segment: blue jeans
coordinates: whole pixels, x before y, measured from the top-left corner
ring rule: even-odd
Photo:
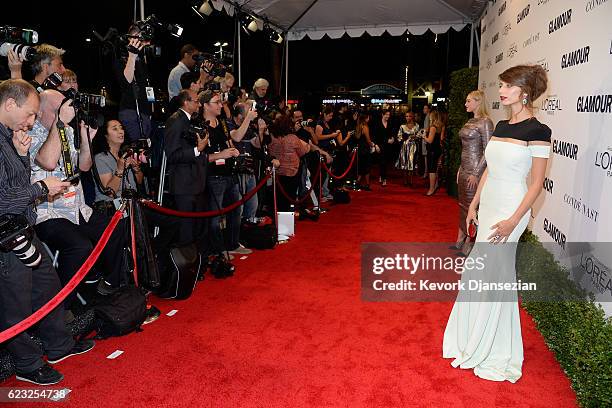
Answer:
[[[136,110],[125,109],[120,111],[119,112],[118,117],[120,121],[125,129],[126,133],[126,141],[134,141],[141,138],[140,129],[138,118]],[[144,134],[144,138],[149,138],[151,131],[151,119],[150,115],[146,115],[141,112],[141,116]]]
[[[226,248],[223,232],[220,225],[222,217],[218,216],[210,218],[210,249],[212,254],[219,254],[226,250],[233,250],[239,247],[239,235],[241,222],[240,207],[239,207],[224,215],[228,232],[228,240]],[[240,195],[237,182],[233,176],[209,176],[207,179],[208,203],[211,210],[218,210],[240,200]]]
[[[242,219],[251,219],[255,218],[258,206],[258,197],[256,193],[252,198],[243,205],[242,212]],[[244,192],[245,194],[254,189],[257,183],[255,176],[251,174],[240,174],[240,193]]]

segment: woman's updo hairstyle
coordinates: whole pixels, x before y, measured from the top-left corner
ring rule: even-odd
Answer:
[[[548,81],[546,72],[542,66],[538,65],[518,65],[508,69],[499,75],[499,79],[514,86],[517,86],[521,88],[522,92],[527,94],[527,105],[531,107],[534,101],[546,91]],[[522,100],[523,95],[521,95]]]

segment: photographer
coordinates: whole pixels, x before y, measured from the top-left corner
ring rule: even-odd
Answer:
[[[169,100],[177,96],[180,91],[185,88],[182,84],[181,79],[182,75],[192,71],[196,63],[194,56],[198,56],[199,52],[196,47],[191,44],[185,44],[180,51],[180,60],[176,66],[171,70],[168,79],[168,96]]]
[[[92,159],[87,138],[87,129],[83,122],[79,123],[81,132],[80,150],[75,149],[75,131],[67,124],[76,116],[70,100],[63,103],[65,97],[56,90],[46,90],[40,94],[41,103],[39,116],[29,134],[33,138],[30,150],[32,169],[32,182],[52,176],[62,179],[73,178],[72,184],[64,193],[50,196],[37,206],[37,217],[35,229],[40,238],[54,251],[59,251],[58,271],[61,282],[65,285],[78,270],[87,258],[110,221],[110,217],[94,212],[86,205],[82,185],[78,177],[79,171],[88,172],[92,165]],[[104,274],[98,285],[98,293],[108,294],[121,285],[127,278],[122,267],[122,255],[125,244],[124,227],[120,224],[104,249],[98,263],[98,271]],[[74,294],[66,300],[66,307],[70,308],[74,299]],[[96,129],[89,129],[90,136],[95,137]],[[92,273],[91,277],[99,277]]]
[[[137,187],[143,183],[144,177],[138,157],[139,152],[121,152],[121,148],[125,141],[125,132],[121,123],[117,120],[109,120],[103,125],[102,130],[103,134],[98,136],[95,140],[94,149],[94,159],[101,183],[103,188],[112,190],[112,195],[104,194],[100,189],[96,189],[96,201],[94,208],[99,211],[111,215],[114,213],[113,197],[121,198],[122,190],[126,189],[137,190]]]
[[[199,93],[202,88],[202,82],[201,75],[195,72],[190,71],[182,74],[180,78],[180,82],[181,90],[189,89],[195,92],[196,94]],[[170,115],[174,113],[179,109],[180,105],[178,94],[169,100],[168,108],[168,112]]]
[[[133,24],[127,33],[130,37],[127,49],[127,57],[117,60],[114,65],[115,76],[120,85],[121,97],[119,104],[119,119],[127,132],[128,140],[132,141],[143,138],[148,138],[151,131],[151,107],[150,102],[154,102],[153,88],[149,86],[148,72],[144,54],[144,47],[151,42],[144,40],[140,37],[140,28]]]
[[[300,183],[299,196],[305,194],[309,187],[308,186],[309,176],[313,177],[316,171],[319,163],[319,158],[317,152],[312,152],[305,155],[301,160],[300,173]],[[315,138],[314,127],[317,123],[309,119],[305,124],[302,110],[295,109],[291,115],[295,128],[295,132],[296,136],[306,143],[311,143]],[[316,180],[312,180],[311,182],[316,182]]]
[[[308,144],[297,137],[294,133],[295,126],[291,118],[285,115],[278,115],[269,128],[272,137],[268,147],[271,155],[280,161],[280,165],[277,171],[281,184],[292,200],[296,200],[299,186],[299,174],[300,158],[311,151],[317,151],[326,159],[327,163],[331,163],[331,156],[313,144]],[[287,198],[280,193],[277,197],[279,211],[290,211],[291,204]],[[261,147],[259,139],[254,139],[252,144],[256,147]]]
[[[234,109],[232,119],[227,123],[230,135],[234,143],[235,147],[239,150],[240,154],[247,154],[253,157],[253,147],[251,143],[252,139],[257,138],[257,131],[252,127],[253,122],[257,117],[257,112],[253,110],[251,106],[239,102]],[[242,217],[246,222],[257,223],[256,213],[258,206],[258,198],[256,194],[252,198],[243,205]],[[257,183],[255,174],[240,174],[240,190],[241,194],[245,194],[254,189]]]
[[[56,73],[63,76],[65,70],[62,57],[65,52],[64,50],[48,44],[41,44],[35,47],[37,54],[32,62],[31,67],[34,78],[30,83],[40,92],[44,89],[42,85],[44,82],[51,74]]]
[[[204,211],[206,207],[205,188],[206,184],[207,160],[205,149],[208,144],[208,135],[200,133],[195,134],[189,133],[191,117],[199,112],[200,104],[196,92],[190,89],[179,91],[178,97],[179,109],[166,120],[164,150],[167,157],[168,185],[168,191],[173,196],[177,210],[190,212],[197,211]],[[200,250],[204,250],[205,226],[205,220],[198,218],[191,219],[182,218],[180,222],[179,239],[181,244],[195,242],[199,243]]]
[[[222,108],[221,96],[217,93],[207,89],[198,96],[203,106],[204,118],[208,123],[210,141],[206,149],[209,165],[207,177],[208,204],[211,210],[218,210],[228,205],[240,200],[237,177],[232,172],[230,158],[239,156],[240,152],[233,145],[226,123],[219,119]],[[210,219],[210,232],[211,254],[220,255],[227,249],[230,253],[247,254],[252,252],[239,244],[240,223],[241,219],[239,207],[225,215],[229,232],[229,239],[226,247],[220,224],[221,217],[217,216]]]
[[[332,131],[330,125],[330,121],[333,119],[334,111],[332,107],[328,106],[323,109],[322,118],[317,124],[315,130],[315,142],[319,148],[328,153],[331,153],[333,145],[332,142],[341,134],[340,130]],[[329,189],[329,176],[326,172],[323,178],[322,195],[323,193],[322,201],[325,201],[333,199]]]
[[[32,139],[25,133],[33,124],[39,108],[39,98],[35,89],[24,80],[7,80],[0,84],[0,215],[14,214],[24,216],[31,226],[36,221],[35,202],[47,195],[52,196],[63,193],[70,184],[52,176],[30,185],[30,160],[28,152]],[[12,252],[0,252],[0,331],[24,320],[54,297],[60,291],[60,283],[51,261],[35,234],[31,241],[41,258],[38,264],[29,267]],[[44,362],[43,353],[47,354],[49,364],[54,364],[68,357],[86,352],[95,346],[93,341],[85,340],[75,343],[66,328],[64,321],[64,308],[57,307],[44,317],[37,326],[44,348],[44,353],[25,331],[5,343],[13,358],[18,379],[40,385],[57,384],[64,376]]]
[[[73,89],[77,92],[79,89],[78,82],[76,73],[69,69],[65,69],[64,73],[62,76],[62,82],[57,89],[63,92],[68,91],[68,89]]]

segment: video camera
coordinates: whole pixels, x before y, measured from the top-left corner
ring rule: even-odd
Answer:
[[[138,21],[134,24],[139,30],[138,35],[128,34],[121,36],[121,40],[125,43],[128,43],[130,38],[135,38],[141,41],[153,42],[155,37],[156,30],[167,32],[174,37],[181,37],[183,31],[183,27],[177,24],[166,24],[162,22],[153,14],[144,20]],[[130,50],[128,45],[128,50],[134,53],[138,53],[138,50]]]
[[[228,70],[227,66],[218,58],[211,54],[205,53],[201,53],[193,56],[192,57],[195,62],[193,70],[198,73],[202,67],[204,62],[209,62],[213,65],[210,70],[205,69],[206,73],[213,77],[224,77]]]
[[[29,45],[38,43],[38,34],[35,30],[16,28],[18,27],[6,26],[0,26],[0,55],[6,57],[12,49],[22,60],[31,61],[37,54],[37,50]]]
[[[255,162],[253,156],[247,153],[243,153],[236,157],[232,157],[228,159],[226,159],[226,163],[228,163],[231,170],[232,174],[236,175],[239,174],[255,174]]]
[[[104,121],[104,118],[100,111],[106,104],[106,100],[104,96],[79,92],[72,88],[62,91],[58,89],[62,82],[61,74],[53,73],[43,81],[42,88],[45,89],[53,89],[63,94],[66,99],[71,99],[74,109],[80,111],[79,119],[84,121],[87,126],[96,129],[103,125]]]

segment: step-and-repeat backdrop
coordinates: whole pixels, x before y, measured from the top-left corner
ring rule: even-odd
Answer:
[[[552,128],[552,147],[544,190],[533,209],[531,229],[549,247],[560,262],[568,267],[573,278],[596,296],[608,314],[612,315],[612,0],[491,0],[481,23],[479,88],[486,92],[493,122],[509,118],[509,113],[500,105],[498,92],[499,82],[498,75],[511,66],[522,64],[540,64],[548,73],[549,83],[548,90],[536,103],[538,120]]]

